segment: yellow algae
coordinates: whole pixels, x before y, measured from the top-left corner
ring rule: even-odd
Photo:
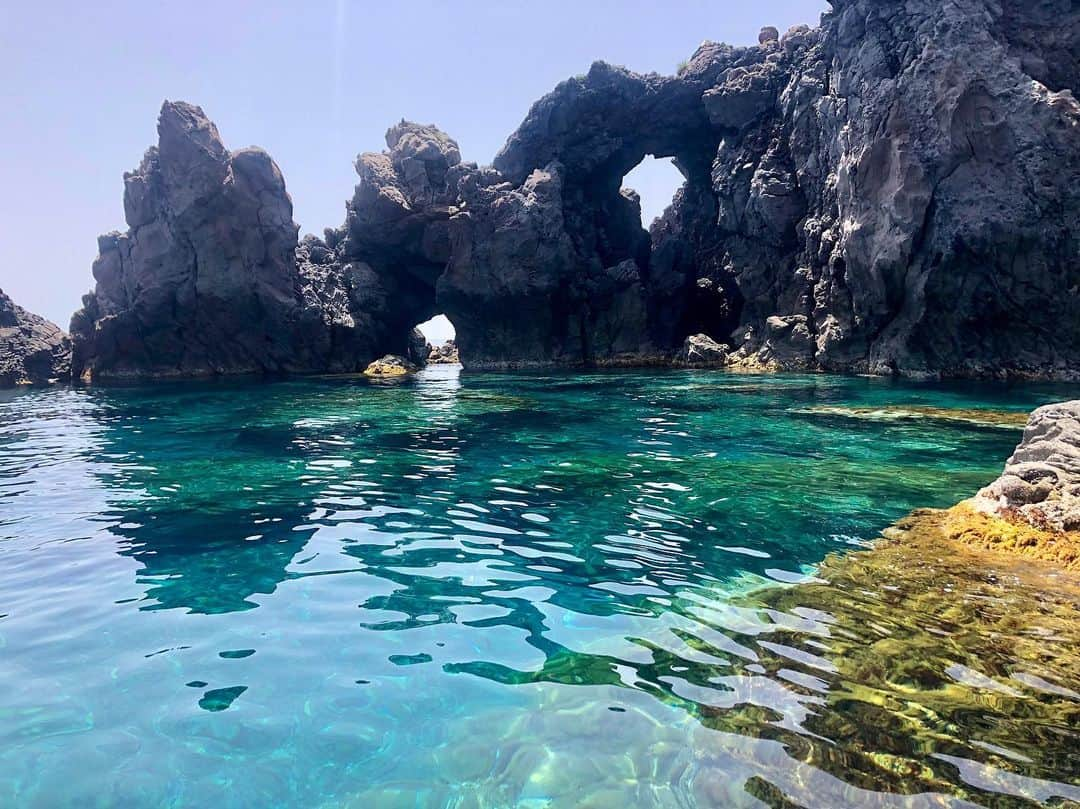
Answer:
[[[364,371],[364,376],[371,378],[393,378],[402,377],[412,373],[417,369],[402,358],[391,355],[387,355],[370,363]]]
[[[1023,429],[1028,419],[1028,413],[1022,412],[968,408],[952,408],[916,405],[898,405],[894,406],[864,407],[819,406],[802,409],[796,412],[820,415],[827,415],[875,421],[903,421],[927,419],[941,421],[970,423],[982,426]]]
[[[1080,572],[1080,531],[1061,531],[1033,526],[1020,517],[1011,517],[1007,511],[1002,517],[977,510],[968,500],[942,512],[933,511],[917,512],[909,519],[912,530],[939,531],[944,539],[993,552],[1011,554],[1052,563],[1065,570]]]

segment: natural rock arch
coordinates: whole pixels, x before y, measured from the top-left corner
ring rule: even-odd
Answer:
[[[1080,109],[1074,96],[1080,41],[1080,15],[1059,0],[961,0],[945,6],[929,0],[835,0],[821,27],[765,32],[755,48],[704,43],[677,76],[641,75],[599,62],[537,102],[489,168],[463,163],[456,143],[434,127],[403,122],[388,132],[387,151],[358,158],[359,182],[343,226],[296,243],[290,203],[276,166],[258,149],[229,153],[198,108],[166,104],[159,129],[161,144],[125,182],[129,233],[103,237],[95,274],[99,286],[73,320],[76,369],[99,375],[354,370],[381,353],[405,351],[413,325],[440,311],[452,318],[466,367],[668,362],[687,334],[702,332],[731,345],[734,364],[913,375],[1080,375],[1080,219]],[[622,190],[622,179],[647,154],[675,158],[687,182],[650,234],[641,227],[638,199]]]

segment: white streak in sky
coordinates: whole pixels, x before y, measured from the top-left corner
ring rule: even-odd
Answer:
[[[342,123],[344,96],[345,51],[347,20],[347,0],[336,0],[336,5],[334,39],[334,73],[333,96],[332,102],[335,127],[339,133]]]

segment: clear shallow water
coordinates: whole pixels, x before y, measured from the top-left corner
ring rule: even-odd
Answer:
[[[775,672],[761,664],[777,633],[808,616],[745,607],[746,594],[761,585],[799,582],[830,552],[855,549],[914,507],[951,505],[994,477],[1019,437],[1015,429],[933,419],[854,418],[835,409],[902,405],[1025,411],[1078,391],[1060,387],[922,386],[864,379],[695,373],[467,376],[444,366],[397,387],[343,379],[10,393],[0,399],[0,802],[12,806],[614,806],[943,806],[1009,799],[1032,789],[980,790],[964,768],[1001,764],[968,730],[970,746],[933,765],[957,788],[905,796],[844,767],[803,760],[796,744],[828,692],[820,637]],[[1076,759],[1062,754],[1048,794],[1069,797]],[[760,707],[730,728],[715,718]]]

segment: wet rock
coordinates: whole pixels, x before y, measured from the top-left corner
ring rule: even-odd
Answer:
[[[1062,531],[1080,531],[1080,400],[1049,405],[1031,413],[1021,442],[1007,462],[1002,476],[980,492],[974,503],[981,511],[1021,519],[1036,527]]]
[[[728,347],[721,345],[705,334],[697,334],[688,337],[676,357],[676,364],[697,367],[722,367],[727,363],[728,355]]]
[[[363,372],[365,376],[373,378],[393,378],[402,377],[416,372],[419,369],[405,358],[397,355],[387,355],[370,363]]]
[[[70,376],[70,342],[66,334],[54,324],[17,306],[11,299],[0,290],[0,388],[22,385],[35,385],[68,380]]]

